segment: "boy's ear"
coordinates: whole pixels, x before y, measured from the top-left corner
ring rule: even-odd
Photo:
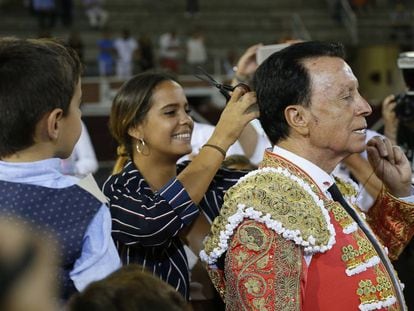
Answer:
[[[48,135],[51,140],[55,140],[59,137],[60,123],[60,122],[63,118],[63,110],[59,108],[56,108],[50,112],[47,118],[47,131]]]
[[[301,105],[290,105],[285,108],[284,114],[285,112],[285,118],[287,122],[292,129],[293,130],[304,136],[308,135],[309,131],[308,124],[308,111]]]

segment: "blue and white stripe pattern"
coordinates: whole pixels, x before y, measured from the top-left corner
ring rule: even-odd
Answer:
[[[178,236],[179,231],[195,220],[199,213],[197,206],[192,202],[186,190],[176,178],[171,179],[164,187],[157,192],[153,192],[133,163],[129,161],[120,173],[112,176],[104,183],[103,190],[109,201],[112,218],[112,235],[115,241],[122,260],[124,264],[134,263],[139,264],[171,285],[187,299],[189,299],[189,275],[187,259],[182,242]],[[222,204],[225,191],[247,172],[220,169],[216,175],[199,206],[211,221],[216,217]],[[189,162],[177,165],[177,174],[185,168]]]

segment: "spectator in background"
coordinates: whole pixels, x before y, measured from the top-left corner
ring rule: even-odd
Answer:
[[[12,217],[2,214],[0,216],[0,310],[9,311],[22,311],[26,310],[35,311],[54,311],[58,310],[58,289],[56,277],[58,262],[55,243],[46,236],[35,230],[28,225]]]
[[[98,40],[97,44],[99,49],[98,58],[98,64],[99,72],[100,76],[109,76],[113,75],[114,65],[114,55],[116,52],[114,46],[114,41],[112,38],[111,33],[109,29],[104,29],[102,32],[102,37]]]
[[[207,60],[207,51],[205,46],[204,37],[200,30],[194,30],[191,34],[186,43],[186,57],[187,63],[190,67],[192,71],[195,71],[196,67],[200,66],[205,64]]]
[[[407,9],[404,3],[405,2],[397,1],[394,10],[390,11],[391,28],[390,39],[401,43],[401,50],[410,50],[412,46],[411,41],[413,37],[413,31],[411,23],[412,18],[412,14],[411,10]]]
[[[66,159],[62,159],[61,164],[62,173],[66,175],[72,175],[77,177],[82,178],[88,175],[96,172],[98,168],[98,163],[92,143],[87,129],[84,123],[82,121],[82,127],[81,134],[78,140],[70,157]]]
[[[179,73],[179,61],[181,49],[181,43],[179,39],[175,30],[172,30],[161,35],[159,41],[160,51],[159,49],[160,62],[161,68],[174,73]]]
[[[199,13],[199,1],[197,0],[186,0],[186,7],[185,16],[190,17],[192,18],[197,16]]]
[[[108,13],[107,11],[103,9],[104,0],[82,0],[85,11],[85,13],[88,17],[89,23],[92,28],[96,28],[100,29],[100,28],[104,27],[108,19]]]
[[[67,40],[67,44],[74,50],[75,50],[79,57],[79,58],[84,65],[84,44],[79,31],[75,30],[71,30],[69,34],[69,36]]]
[[[154,56],[152,40],[148,34],[145,34],[141,35],[138,41],[138,46],[139,46],[138,50],[139,56],[138,61],[140,68],[142,72],[152,69],[155,67],[154,62]]]
[[[56,5],[55,0],[32,0],[33,10],[37,16],[39,28],[42,30],[45,29],[51,29],[55,26],[56,18]]]
[[[414,180],[414,111],[411,104],[405,109],[400,109],[397,114],[395,109],[397,105],[396,96],[391,94],[384,99],[382,103],[382,115],[384,122],[384,135],[394,144],[396,144],[401,147],[410,162],[412,173],[412,183]],[[414,240],[411,240],[408,246],[394,264],[394,265],[400,276],[401,280],[405,285],[404,291],[408,308],[408,310],[414,310],[414,296],[412,295],[414,288],[414,281],[412,277],[414,270]]]
[[[368,12],[375,4],[373,0],[349,0],[349,3],[353,11],[357,14]]]
[[[233,48],[232,48],[228,50],[227,51],[226,55],[222,62],[222,68],[227,79],[231,79],[234,77],[235,71],[236,70],[234,70],[238,60],[238,55],[237,51]]]
[[[171,286],[143,270],[141,266],[132,264],[125,266],[114,272],[103,280],[92,283],[81,293],[74,296],[69,303],[69,311],[183,311],[187,310],[186,303],[182,296],[177,293]]]
[[[131,36],[129,29],[123,29],[121,37],[117,38],[114,43],[114,48],[116,52],[117,56],[116,61],[116,76],[123,79],[127,79],[131,77],[133,73],[133,61],[135,57],[138,48],[138,44],[136,40]]]
[[[63,26],[68,27],[69,27],[72,25],[73,19],[73,0],[60,0],[60,4],[59,8],[60,12],[60,16],[62,21]]]
[[[384,135],[391,140],[391,142],[401,147],[411,164],[412,171],[414,174],[414,111],[411,106],[406,103],[402,104],[400,102],[400,108],[405,106],[405,109],[400,109],[398,115],[395,110],[397,105],[397,103],[395,95],[391,94],[384,99],[382,105],[382,115],[384,122]]]

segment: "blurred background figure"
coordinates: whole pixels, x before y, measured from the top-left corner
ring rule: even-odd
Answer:
[[[106,23],[108,19],[108,13],[107,11],[103,9],[104,0],[82,0],[84,5],[85,13],[87,16],[89,21],[89,25],[93,28],[95,28],[99,29],[105,26]]]
[[[192,18],[196,17],[199,13],[199,1],[197,0],[186,0],[186,7],[185,16],[188,17]]]
[[[34,13],[37,15],[39,29],[51,29],[55,26],[56,16],[56,5],[55,0],[32,0],[32,5]]]
[[[67,42],[68,46],[69,46],[76,51],[79,57],[79,58],[83,64],[85,63],[84,60],[84,43],[81,36],[80,32],[76,30],[71,30],[68,37]]]
[[[138,52],[138,62],[141,72],[143,72],[149,70],[154,69],[155,66],[154,61],[154,55],[153,44],[151,38],[148,34],[142,34],[139,39],[138,42],[138,47],[139,45]]]
[[[0,310],[9,311],[21,311],[25,310],[38,311],[54,311],[58,310],[58,287],[55,278],[57,271],[57,259],[53,250],[55,246],[53,242],[38,234],[28,226],[13,218],[0,215]]]
[[[207,61],[207,50],[205,45],[205,41],[204,37],[202,33],[198,28],[192,32],[190,37],[187,39],[186,46],[186,60],[189,67],[191,74],[195,71],[196,67],[204,65]]]
[[[190,311],[184,299],[173,287],[148,273],[143,271],[141,266],[131,264],[123,267],[113,273],[104,279],[90,284],[84,291],[73,296],[69,303],[69,311],[170,311]]]
[[[98,163],[94,149],[87,129],[84,123],[82,121],[82,129],[80,137],[76,144],[72,153],[70,157],[61,161],[61,170],[63,174],[76,176],[81,178],[96,172],[98,168]]]
[[[405,71],[406,92],[397,96],[391,94],[384,99],[382,103],[382,115],[384,123],[384,136],[390,139],[392,143],[401,147],[411,164],[411,168],[413,173],[412,178],[412,183],[414,180],[414,102],[412,92],[414,88],[412,76],[412,72],[413,63],[411,63],[411,67],[402,69],[403,73]],[[412,294],[414,290],[414,281],[413,277],[414,269],[414,239],[410,242],[396,262],[394,262],[394,266],[398,273],[401,280],[405,284],[404,292],[407,305],[409,310],[414,310],[414,297]]]
[[[396,109],[398,100],[396,96],[391,94],[385,98],[382,104],[382,115],[384,123],[384,135],[390,139],[395,144],[403,148],[405,154],[410,161],[413,173],[414,173],[414,102],[411,96],[411,102],[405,103],[399,100],[399,109]]]
[[[159,48],[160,64],[162,69],[175,73],[179,73],[179,62],[181,47],[181,43],[179,39],[175,30],[170,31],[165,33],[160,36],[159,43]]]
[[[72,25],[73,19],[73,0],[60,0],[59,3],[59,13],[62,23],[63,26],[65,27],[69,27]]]
[[[114,41],[112,38],[111,33],[109,29],[104,29],[102,32],[102,36],[97,43],[99,51],[98,56],[98,60],[99,76],[109,76],[113,75],[114,69],[114,53],[115,55]]]
[[[228,49],[225,57],[222,61],[222,69],[227,79],[232,79],[235,73],[235,70],[234,70],[238,60],[238,55],[236,50],[232,48]]]
[[[129,29],[123,29],[121,37],[117,38],[114,43],[114,47],[117,54],[116,63],[116,73],[117,77],[121,78],[126,79],[132,76],[133,72],[133,61],[136,55],[136,52],[138,48],[138,44],[136,40],[131,36]]]
[[[412,27],[411,22],[413,16],[411,10],[406,7],[404,1],[395,1],[395,7],[390,13],[390,18],[391,26],[392,30],[390,34],[390,39],[396,41],[404,41],[408,42],[403,44],[404,50],[407,45],[408,49],[412,46],[411,42],[413,35],[413,31]]]
[[[349,3],[354,12],[358,14],[363,13],[367,11],[369,7],[369,0],[349,0]]]

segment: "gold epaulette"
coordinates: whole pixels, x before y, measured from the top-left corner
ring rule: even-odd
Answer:
[[[335,242],[335,232],[328,213],[324,207],[324,203],[312,189],[311,185],[306,181],[290,173],[287,169],[281,168],[266,167],[252,172],[240,179],[238,183],[227,191],[220,214],[213,222],[211,231],[204,244],[205,248],[200,254],[201,259],[211,265],[227,250],[229,240],[237,226],[246,218],[252,219],[263,223],[270,229],[304,248],[305,253],[311,253],[324,252],[332,247]]]
[[[358,186],[355,182],[350,179],[344,179],[334,175],[336,186],[337,184],[338,188],[343,196],[353,205],[355,205],[359,191]]]

